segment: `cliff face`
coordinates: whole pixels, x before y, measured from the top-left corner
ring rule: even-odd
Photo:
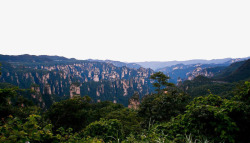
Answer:
[[[150,85],[150,80],[149,78],[153,71],[149,69],[140,68],[138,69],[132,69],[125,67],[117,67],[109,63],[93,62],[86,61],[86,62],[80,61],[82,62],[55,63],[43,64],[39,63],[39,64],[26,65],[24,66],[20,64],[19,65],[15,64],[3,63],[2,68],[2,74],[0,78],[0,82],[7,82],[18,86],[22,88],[30,88],[32,84],[39,85],[39,89],[35,88],[34,90],[38,91],[42,94],[72,97],[75,95],[88,95],[96,101],[99,100],[107,100],[116,101],[119,103],[126,103],[125,101],[131,96],[134,91],[138,91],[141,94],[146,94],[153,91]]]
[[[192,72],[188,72],[187,74],[188,78],[188,80],[192,80],[196,77],[200,75],[207,77],[213,77],[214,75],[214,73],[213,72],[209,72],[206,68],[204,69],[200,68],[202,67],[199,67],[195,68]]]
[[[197,77],[200,76],[202,76],[210,78],[215,76],[216,75],[221,73],[226,67],[222,66],[214,67],[201,67],[199,66],[192,71],[187,73],[187,78],[188,80],[192,80]]]
[[[141,79],[148,78],[153,72],[153,71],[149,69],[140,68],[136,70],[137,69],[132,69],[125,67],[117,67],[113,65],[108,63],[92,62],[83,62],[79,63],[66,64],[54,65],[49,65],[51,66],[42,65],[31,67],[30,68],[45,70],[50,71],[61,71],[64,78],[65,80],[69,75],[76,78],[81,82],[84,82],[93,81],[97,82],[101,80],[107,80],[112,81],[124,79],[130,79],[132,78],[138,81],[143,80]]]

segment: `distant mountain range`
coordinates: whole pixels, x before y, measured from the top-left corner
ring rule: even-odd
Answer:
[[[1,55],[0,53],[0,61],[9,62],[25,62],[23,63],[28,62],[28,63],[37,62],[45,62],[62,61],[75,61],[77,60],[73,58],[69,59],[61,56],[54,56],[42,55],[38,56],[26,54],[22,55]]]
[[[250,57],[245,57],[247,58],[238,58],[234,59],[232,58],[218,59],[208,60],[198,59],[183,61],[170,61],[162,62],[158,61],[157,63],[157,61],[145,62],[134,62],[139,65],[140,65],[145,68],[150,68],[154,70],[159,70],[166,67],[169,67],[180,64],[188,65],[199,64],[229,64],[239,61],[245,60],[250,58]]]
[[[114,66],[121,67],[125,66],[125,67],[138,69],[143,66],[140,65],[135,63],[127,63],[118,61],[106,60],[100,60],[88,59],[88,61],[92,61],[101,62],[110,63],[114,65]]]
[[[114,66],[121,67],[125,66],[129,68],[133,68],[138,69],[141,67],[146,68],[150,68],[156,71],[159,71],[163,69],[163,68],[167,68],[172,66],[181,64],[185,65],[204,64],[225,64],[229,65],[236,62],[245,60],[250,59],[250,57],[242,58],[232,58],[216,59],[210,60],[198,59],[183,61],[156,61],[136,62],[132,62],[130,63],[118,61],[108,60],[89,59],[83,60],[78,60],[74,58],[69,59],[62,56],[57,56],[39,55],[39,56],[24,54],[26,55],[15,55],[17,56],[9,55],[4,55],[0,54],[0,61],[13,62],[46,62],[57,61],[61,62],[72,61],[89,61],[110,63],[114,65]]]

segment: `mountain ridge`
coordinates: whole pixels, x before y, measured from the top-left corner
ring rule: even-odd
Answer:
[[[196,59],[181,61],[176,61],[178,60],[172,61],[155,61],[139,62],[135,62],[135,63],[140,65],[145,68],[150,68],[154,70],[158,70],[162,68],[173,66],[179,64],[189,65],[194,64],[219,64],[228,63],[228,64],[243,60],[249,59],[250,57],[246,57],[242,58],[232,58],[216,59],[209,60],[201,59]]]

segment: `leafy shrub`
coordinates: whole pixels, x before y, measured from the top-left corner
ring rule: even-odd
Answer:
[[[241,142],[245,143],[246,142],[250,142],[250,136],[249,138],[250,130],[249,131],[250,123],[250,82],[246,81],[244,85],[243,83],[240,87],[239,85],[238,89],[234,92],[235,95],[233,99],[229,101],[224,103],[223,108],[225,108],[227,111],[229,116],[236,124],[239,128],[239,131],[235,133],[237,142]]]
[[[126,136],[130,134],[137,134],[142,131],[141,124],[142,120],[143,119],[138,116],[137,112],[131,109],[125,108],[111,112],[104,117],[106,119],[116,119],[120,121],[122,125],[124,131],[124,135]]]
[[[44,126],[40,125],[42,124],[41,117],[40,115],[33,115],[35,114],[31,115],[27,118],[26,119],[24,123],[18,118],[10,115],[8,119],[2,124],[0,126],[0,133],[1,131],[0,138],[0,142],[11,143],[16,142],[20,143],[29,142],[40,142],[44,143],[51,142],[56,142],[54,143],[61,142],[69,143],[76,142],[97,143],[101,143],[104,141],[100,139],[87,137],[88,138],[83,138],[77,133],[73,133],[71,128],[64,130],[62,127],[58,129],[58,133],[54,134],[52,130],[52,124],[48,124]]]
[[[25,141],[34,142],[45,142],[45,141],[53,138],[52,127],[52,126],[53,125],[49,124],[44,127],[41,127],[38,123],[41,117],[42,116],[36,115],[30,115],[24,123],[18,118],[16,117],[15,119],[13,116],[9,116],[9,118],[4,124],[0,126],[1,135],[0,138],[0,142],[5,142],[9,143],[16,142],[27,142]]]
[[[162,94],[160,95],[156,94],[150,95],[144,98],[141,104],[140,103],[138,114],[142,117],[143,117],[146,123],[146,125],[150,122],[154,123],[155,122],[166,122],[170,120],[171,118],[183,113],[184,113],[186,105],[187,105],[189,100],[189,96],[183,93],[173,92],[169,92],[166,94]]]
[[[104,140],[105,142],[115,140],[117,141],[123,138],[123,132],[122,125],[119,120],[115,119],[106,120],[102,119],[100,121],[96,121],[90,124],[84,129],[83,133],[85,136],[96,137]]]
[[[192,134],[195,138],[203,140],[205,136],[208,140],[213,140],[216,142],[223,142],[221,141],[230,142],[235,142],[235,137],[234,133],[239,130],[235,122],[230,118],[226,109],[222,106],[226,100],[221,99],[219,96],[214,95],[210,95],[206,97],[200,97],[196,98],[187,106],[187,110],[184,114],[177,117],[171,120],[171,122],[166,123],[159,126],[159,130],[163,130],[165,134],[168,134],[173,139],[177,137],[177,135],[182,135],[183,139],[185,134]]]
[[[49,120],[50,119],[56,130],[62,127],[66,129],[71,128],[75,130],[73,131],[79,131],[90,123],[89,119],[90,116],[89,111],[90,105],[83,99],[85,98],[77,97],[75,98],[66,100],[53,104],[49,110],[47,111],[46,116]]]

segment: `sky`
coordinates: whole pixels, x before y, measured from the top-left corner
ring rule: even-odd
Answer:
[[[99,59],[103,60],[107,59],[128,62],[157,61],[169,61],[176,60],[181,61],[195,59],[205,59],[238,58],[250,56],[250,0],[136,0],[39,0],[0,0],[0,54],[17,55],[23,54],[42,55],[56,55],[79,59]]]

